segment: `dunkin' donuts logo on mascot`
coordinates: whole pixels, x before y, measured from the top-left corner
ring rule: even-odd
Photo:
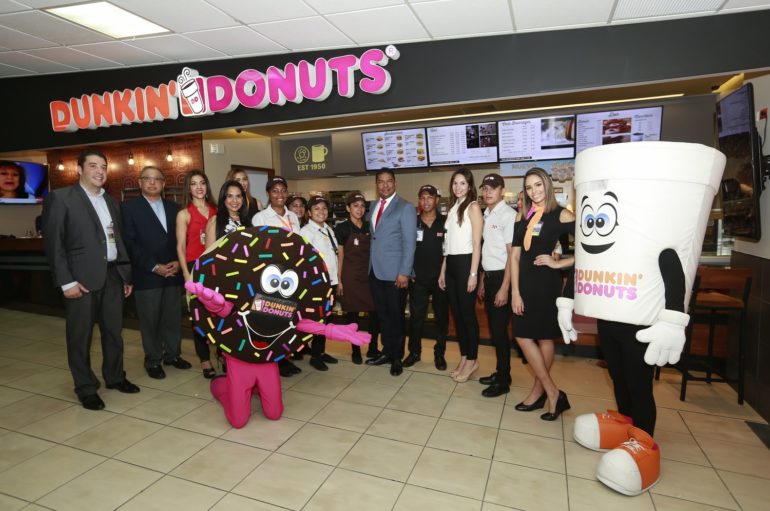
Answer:
[[[391,83],[390,73],[385,68],[390,60],[397,60],[400,55],[396,47],[390,44],[383,50],[376,48],[366,50],[359,56],[350,54],[328,58],[318,58],[312,63],[302,60],[297,63],[288,63],[282,68],[270,66],[264,72],[254,69],[243,70],[234,79],[222,75],[202,76],[194,69],[185,67],[177,78],[161,85],[86,94],[66,100],[56,100],[49,103],[52,127],[54,132],[73,132],[79,130],[178,119],[180,112],[185,118],[232,112],[239,107],[262,109],[270,105],[283,106],[286,102],[299,103],[306,99],[319,102],[327,99],[335,88],[338,95],[352,99],[357,89],[368,94],[382,94],[389,90]],[[356,72],[363,76],[356,82]]]
[[[582,268],[576,268],[575,273],[575,293],[582,295],[590,295],[598,297],[602,297],[611,300],[623,300],[632,301],[637,299],[639,290],[638,283],[643,277],[643,273],[629,273],[620,271],[597,270]]]

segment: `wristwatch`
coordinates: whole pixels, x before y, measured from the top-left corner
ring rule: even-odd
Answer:
[[[471,278],[472,277],[476,277],[477,275],[477,273],[470,273]]]

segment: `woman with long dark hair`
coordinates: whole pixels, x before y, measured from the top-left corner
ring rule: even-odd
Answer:
[[[451,176],[449,210],[446,220],[445,255],[439,277],[439,286],[447,291],[447,298],[455,320],[456,332],[461,354],[461,361],[449,375],[458,383],[466,382],[479,366],[477,360],[479,340],[479,327],[475,309],[475,292],[478,282],[478,275],[481,251],[481,241],[483,229],[483,219],[480,207],[476,201],[477,194],[472,173],[466,168],[460,168]]]
[[[245,193],[243,188],[237,180],[225,181],[220,190],[216,215],[208,220],[206,227],[206,247],[213,245],[216,240],[227,234],[236,230],[240,227],[250,227],[251,223],[248,213],[248,207],[245,197]]]

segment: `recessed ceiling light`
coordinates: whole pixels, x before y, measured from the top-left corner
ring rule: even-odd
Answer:
[[[65,19],[115,38],[123,38],[168,32],[169,30],[113,5],[107,2],[94,2],[90,3],[44,9],[50,13]]]

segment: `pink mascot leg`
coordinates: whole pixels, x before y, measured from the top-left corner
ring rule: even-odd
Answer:
[[[251,395],[259,376],[261,366],[275,364],[252,364],[244,362],[225,354],[228,371],[226,377],[215,378],[211,383],[211,393],[223,406],[227,420],[234,428],[241,428],[246,425],[251,414]]]
[[[282,394],[279,371],[277,363],[269,363],[265,364],[255,364],[258,371],[255,393],[259,394],[264,416],[271,420],[279,420],[283,412]]]

